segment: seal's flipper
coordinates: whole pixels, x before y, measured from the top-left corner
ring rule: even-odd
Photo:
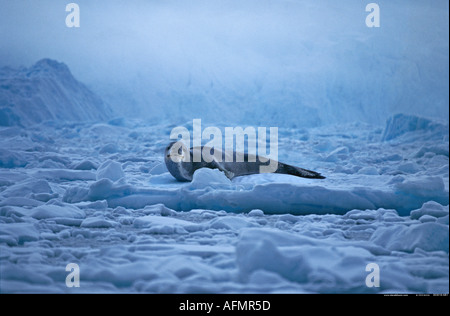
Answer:
[[[282,163],[278,162],[278,168],[275,173],[286,174],[292,175],[305,178],[318,179],[324,179],[326,178],[319,173],[314,171],[313,171],[297,167]]]
[[[232,172],[222,167],[222,165],[215,160],[214,160],[206,166],[212,169],[218,169],[224,173],[227,178],[231,180],[232,179],[235,177],[235,174]]]

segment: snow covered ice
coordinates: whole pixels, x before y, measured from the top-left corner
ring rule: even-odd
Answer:
[[[311,167],[326,175],[327,179],[319,181],[274,174],[263,174],[237,178],[231,181],[219,170],[199,169],[190,183],[179,183],[161,166],[165,132],[171,128],[169,123],[150,125],[134,120],[126,120],[122,126],[103,123],[61,123],[35,125],[31,128],[5,127],[1,129],[0,210],[1,292],[138,292],[161,293],[383,293],[387,292],[440,293],[448,292],[449,211],[448,206],[448,137],[445,125],[439,125],[435,134],[428,129],[395,129],[396,137],[383,141],[395,121],[403,128],[406,120],[417,120],[417,117],[399,116],[390,120],[385,130],[365,124],[354,124],[308,129],[308,141],[296,141],[301,135],[297,129],[280,129],[280,155],[285,161]],[[380,266],[380,288],[365,287],[366,265],[373,262]],[[65,266],[72,262],[80,265],[80,288],[67,288]],[[106,143],[115,144],[114,152],[102,151]],[[290,150],[293,141],[297,149],[295,153]]]
[[[228,1],[172,1],[168,3],[137,1],[124,8],[113,1],[107,9],[93,2],[83,3],[80,29],[68,29],[64,24],[65,11],[46,0],[35,3],[0,0],[0,28],[9,30],[0,34],[0,85],[0,293],[449,293],[449,166],[448,73],[448,1],[377,1],[382,9],[381,29],[370,29],[364,24],[366,3],[359,1],[240,1],[231,7]],[[317,180],[278,174],[261,174],[229,179],[219,170],[201,169],[195,172],[192,182],[178,183],[165,168],[163,153],[175,125],[192,129],[193,119],[201,118],[205,127],[252,126],[278,127],[278,161],[320,172],[327,179]],[[80,287],[68,287],[66,266],[72,262],[80,267]],[[370,263],[379,266],[380,287],[367,286]],[[28,27],[34,19],[43,23]]]

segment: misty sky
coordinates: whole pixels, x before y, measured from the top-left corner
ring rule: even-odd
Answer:
[[[381,8],[381,27],[377,29],[365,27],[365,5],[371,1],[352,0],[346,1],[257,0],[129,1],[101,1],[83,0],[75,1],[80,7],[80,28],[67,28],[65,6],[71,1],[49,0],[32,1],[20,0],[0,0],[0,66],[30,66],[41,58],[51,58],[66,63],[77,78],[91,87],[116,109],[129,102],[137,114],[151,112],[145,108],[149,104],[174,108],[187,99],[188,107],[195,102],[205,104],[234,104],[239,100],[250,107],[262,104],[267,107],[278,105],[292,104],[318,110],[325,123],[341,115],[343,120],[355,117],[347,113],[362,108],[357,118],[371,116],[383,121],[385,112],[419,112],[424,103],[432,103],[426,112],[432,116],[448,115],[448,1],[377,1]],[[384,107],[377,112],[372,109],[376,106]]]

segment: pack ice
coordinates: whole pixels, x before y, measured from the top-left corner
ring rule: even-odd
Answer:
[[[253,175],[229,180],[219,170],[199,169],[190,183],[178,183],[165,168],[162,155],[173,123],[164,120],[156,123],[125,119],[116,119],[100,124],[97,117],[82,117],[82,122],[70,121],[70,117],[61,118],[48,106],[50,121],[39,119],[29,126],[33,117],[21,112],[19,102],[2,109],[0,136],[0,293],[72,293],[77,292],[144,293],[449,293],[449,157],[448,123],[410,115],[400,114],[389,117],[384,128],[363,123],[331,125],[308,129],[279,128],[279,160],[320,172],[328,178],[319,181],[274,174]],[[80,287],[67,287],[68,263],[79,265]],[[371,262],[379,266],[379,287],[366,282],[370,272],[365,269]],[[26,81],[28,70],[23,70],[18,94],[23,96],[22,87],[37,101],[38,95]],[[38,71],[59,66],[46,62],[36,67]],[[101,102],[93,112],[103,113]],[[5,81],[12,82],[18,75],[10,75]],[[20,102],[9,91],[8,99]],[[49,82],[39,78],[39,85]]]

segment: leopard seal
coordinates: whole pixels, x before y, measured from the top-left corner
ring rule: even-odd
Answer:
[[[272,170],[273,173],[286,174],[304,178],[317,179],[322,179],[326,178],[317,172],[297,167],[262,157],[237,152],[233,151],[233,157],[227,156],[228,153],[215,149],[214,154],[208,162],[201,153],[205,150],[211,149],[204,146],[193,147],[188,150],[184,144],[179,142],[171,142],[165,149],[165,155],[164,159],[167,168],[173,177],[180,181],[192,181],[193,175],[195,171],[201,168],[219,169],[230,179],[236,178],[235,177],[261,173],[261,166],[266,166],[275,163],[276,169]],[[196,154],[201,157],[201,161],[195,163],[194,158]]]

